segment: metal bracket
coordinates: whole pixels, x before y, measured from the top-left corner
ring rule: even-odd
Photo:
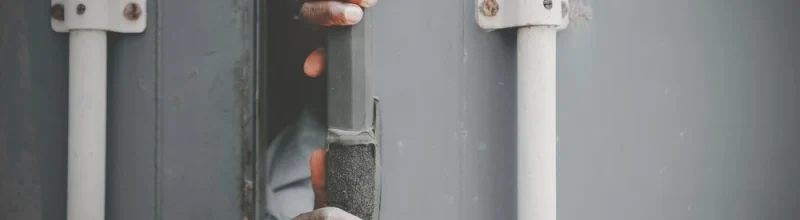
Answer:
[[[101,30],[122,33],[140,33],[145,30],[147,13],[146,0],[51,0],[51,23],[52,29],[56,32],[68,32],[71,30]]]
[[[515,27],[534,26],[544,25],[545,26],[558,26],[559,30],[566,28],[569,21],[568,11],[569,9],[569,0],[476,0],[476,4],[477,8],[476,17],[478,25],[483,29],[492,30]]]

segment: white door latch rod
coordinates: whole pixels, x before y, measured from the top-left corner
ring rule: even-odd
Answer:
[[[509,28],[518,28],[517,45],[517,190],[517,220],[556,220],[556,78],[556,31],[566,28],[569,22],[568,13],[568,0],[477,0],[477,23],[484,29],[491,30]]]
[[[70,32],[69,49],[69,88],[68,129],[68,170],[67,193],[67,220],[105,220],[106,145],[107,99],[107,39],[106,32],[139,33],[144,31],[146,24],[146,0],[51,0],[51,26],[55,32]]]

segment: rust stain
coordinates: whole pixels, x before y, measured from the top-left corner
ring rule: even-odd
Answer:
[[[570,21],[570,26],[579,25],[582,23],[587,23],[592,20],[593,16],[593,9],[589,6],[582,0],[569,0],[569,8],[568,12]]]
[[[485,0],[481,3],[480,12],[485,16],[490,16],[488,17],[494,16],[497,14],[500,8],[499,3],[495,0]]]
[[[235,63],[232,71],[235,81],[233,88],[237,94],[237,102],[239,110],[241,149],[241,174],[242,178],[241,189],[240,207],[242,218],[246,220],[255,219],[255,202],[254,184],[258,184],[254,181],[255,162],[254,157],[253,125],[251,124],[253,115],[253,97],[251,97],[251,93],[254,77],[251,73],[254,72],[252,55],[250,49],[252,46],[251,41],[253,27],[251,19],[253,10],[249,2],[242,0],[233,0],[233,7],[237,15],[235,21],[238,25],[240,31],[242,44],[240,48],[242,51]]]
[[[51,7],[51,16],[55,19],[61,21],[65,20],[64,19],[64,8],[63,4],[56,4]]]
[[[127,4],[123,11],[123,14],[125,18],[132,21],[137,20],[138,20],[141,15],[142,11],[140,7],[137,3],[131,3]]]

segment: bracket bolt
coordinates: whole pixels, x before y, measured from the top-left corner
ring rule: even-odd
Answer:
[[[124,9],[123,13],[125,18],[132,21],[134,20],[138,20],[141,15],[142,11],[138,4],[134,3],[128,3]]]
[[[485,16],[494,16],[498,13],[499,9],[499,5],[496,0],[485,0],[481,3],[480,12]]]
[[[543,4],[546,9],[549,10],[551,9],[553,5],[552,4],[552,0],[544,0]]]
[[[84,14],[86,10],[86,6],[83,4],[79,4],[76,9],[77,10],[77,14],[82,15]]]
[[[62,4],[56,4],[51,7],[51,17],[59,21],[63,21],[64,19],[64,5]]]

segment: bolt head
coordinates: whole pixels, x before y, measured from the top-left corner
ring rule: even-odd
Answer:
[[[76,11],[78,15],[82,15],[84,14],[86,10],[86,6],[83,4],[79,4],[76,9]]]
[[[59,21],[64,21],[64,5],[62,4],[56,4],[52,6],[51,7],[51,17]]]
[[[124,9],[123,14],[126,19],[131,20],[138,20],[142,13],[142,11],[138,4],[134,3],[128,3]]]
[[[546,9],[548,10],[552,9],[553,3],[552,5],[552,0],[544,0],[543,4]]]
[[[499,9],[499,5],[496,0],[485,0],[481,3],[480,12],[485,16],[490,16],[488,17],[494,16],[498,13]]]

